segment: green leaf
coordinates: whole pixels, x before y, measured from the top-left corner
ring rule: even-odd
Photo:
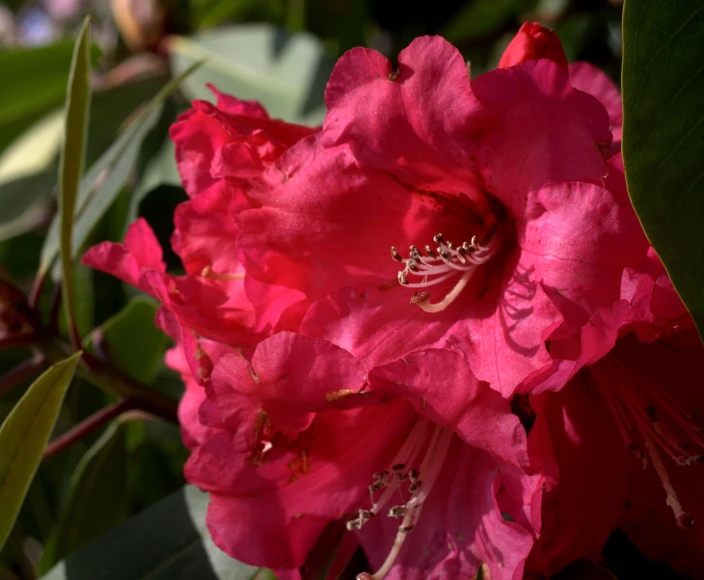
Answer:
[[[472,0],[466,4],[450,21],[442,32],[442,36],[454,43],[464,42],[494,33],[513,18],[520,9],[522,4],[522,0],[495,0],[491,2],[484,0]]]
[[[696,322],[700,335],[704,338],[704,238],[702,226],[704,217],[704,65],[700,48],[704,35],[704,4],[699,0],[683,0],[668,3],[628,0],[624,3],[623,26],[623,63],[622,82],[624,106],[623,155],[630,196],[647,235],[664,264],[676,288]]]
[[[133,170],[139,155],[143,141],[159,119],[164,101],[190,74],[201,65],[197,62],[166,84],[114,143],[91,167],[82,180],[76,204],[76,221],[73,233],[72,254],[75,258],[95,225],[115,199]],[[40,273],[46,272],[52,265],[58,253],[59,227],[56,218],[52,223],[41,254]]]
[[[126,437],[127,425],[119,420],[114,422],[92,446],[82,458],[71,479],[69,494],[62,510],[62,514],[49,540],[45,546],[41,562],[42,569],[47,570],[61,559],[80,548],[124,519],[127,511],[127,454]]]
[[[56,566],[43,579],[48,580],[120,580],[136,578],[148,578],[152,580],[171,580],[175,578],[196,578],[200,580],[251,580],[260,570],[230,558],[214,546],[205,526],[205,515],[209,497],[191,486],[186,487],[158,503],[89,544]]]
[[[84,171],[88,121],[90,106],[90,27],[88,16],[83,24],[76,43],[69,77],[65,110],[65,120],[64,137],[59,172],[60,253],[62,266],[62,279],[63,283],[62,294],[69,332],[75,329],[74,277],[71,245],[75,205],[80,181]]]
[[[161,367],[165,348],[168,343],[168,337],[154,325],[154,319],[158,308],[155,302],[143,297],[134,297],[122,311],[105,322],[99,330],[103,344],[101,346],[107,350],[107,355],[120,369],[133,378],[143,383],[148,384],[152,383],[156,377]],[[91,339],[95,344],[95,336]]]
[[[47,113],[61,105],[65,97],[66,81],[70,66],[74,45],[72,41],[68,41],[40,48],[0,50],[0,75],[3,87],[0,93],[0,152],[30,125]],[[98,55],[94,46],[93,55]]]
[[[205,85],[211,82],[221,91],[243,99],[258,100],[265,106],[272,117],[305,124],[319,124],[325,116],[324,89],[334,64],[327,56],[320,41],[308,33],[287,34],[269,24],[232,26],[202,33],[189,37],[173,37],[169,45],[170,60],[175,71],[183,70],[196,60],[205,60],[204,66],[183,85],[183,90],[190,98],[213,100],[213,96]]]
[[[50,194],[56,183],[56,173],[47,171],[14,179],[0,183],[0,242],[8,239],[37,227],[44,222],[49,213],[50,201]]]
[[[81,355],[79,352],[49,368],[33,383],[0,427],[0,505],[0,549],[6,540],[16,519],[28,488],[40,463],[44,449],[55,424],[65,395]]]

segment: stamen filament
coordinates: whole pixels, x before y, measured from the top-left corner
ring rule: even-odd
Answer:
[[[670,480],[664,465],[655,445],[646,433],[643,437],[649,455],[650,455],[652,463],[660,479],[667,496],[666,504],[673,510],[678,526],[683,529],[691,529],[695,523],[691,515],[684,511],[673,485]]]

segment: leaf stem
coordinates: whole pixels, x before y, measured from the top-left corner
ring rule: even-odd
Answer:
[[[0,397],[17,385],[24,381],[32,378],[48,367],[48,362],[43,355],[37,353],[33,358],[24,361],[0,377]]]
[[[131,399],[123,399],[96,412],[61,435],[49,443],[46,448],[43,455],[43,460],[50,458],[71,446],[76,442],[81,439],[92,433],[123,413],[134,408],[136,402]]]
[[[11,335],[4,337],[0,337],[0,350],[7,348],[22,346],[29,346],[35,344],[38,339],[34,332],[25,332],[18,334]]]
[[[124,374],[109,364],[93,356],[89,353],[83,352],[83,359],[76,369],[76,375],[90,383],[108,392],[133,401],[133,407],[147,412],[173,423],[177,423],[177,417],[176,413],[178,404],[177,400],[156,391]],[[71,347],[59,340],[50,338],[40,344],[39,347],[49,361],[62,360],[72,352]]]

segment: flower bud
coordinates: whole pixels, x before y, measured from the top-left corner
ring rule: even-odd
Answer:
[[[551,60],[557,64],[567,73],[568,67],[567,59],[559,39],[554,31],[548,29],[534,22],[526,22],[521,27],[502,55],[497,68],[506,68],[517,65],[528,60],[547,59]]]

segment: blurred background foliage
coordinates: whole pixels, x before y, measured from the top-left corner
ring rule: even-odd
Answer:
[[[323,89],[334,62],[346,49],[361,45],[376,49],[393,59],[416,35],[441,34],[455,44],[472,64],[473,76],[495,66],[503,50],[523,20],[536,20],[558,31],[570,60],[588,60],[606,70],[618,83],[621,58],[621,6],[618,0],[446,0],[438,2],[399,0],[10,0],[0,3],[0,329],[10,326],[5,281],[29,294],[41,255],[53,252],[47,233],[55,216],[58,159],[63,123],[62,110],[74,39],[86,14],[91,16],[93,68],[86,173],[77,207],[75,255],[99,240],[121,240],[128,224],[138,216],[146,217],[167,249],[175,205],[186,199],[176,171],[167,129],[192,98],[210,98],[205,81],[239,97],[261,100],[273,117],[314,125],[324,118]],[[15,527],[0,555],[0,580],[35,579],[50,570],[49,578],[194,578],[252,578],[266,573],[229,562],[206,538],[201,518],[205,504],[202,494],[183,486],[182,468],[186,457],[177,426],[135,410],[42,462]],[[115,279],[77,265],[76,273],[77,322],[86,349],[109,360],[129,376],[176,400],[182,389],[178,376],[162,365],[167,342],[153,327],[155,305]],[[57,436],[116,400],[79,378],[71,386],[57,425]],[[37,354],[29,348],[0,349],[0,423],[33,379],[9,380],[5,374]],[[653,568],[618,535],[608,544],[611,568],[621,578],[641,578]],[[38,298],[43,320],[61,320],[50,283]],[[203,65],[176,85],[167,83],[200,60]],[[168,268],[177,272],[181,263],[166,249]],[[151,547],[148,556],[126,556],[147,543]]]

